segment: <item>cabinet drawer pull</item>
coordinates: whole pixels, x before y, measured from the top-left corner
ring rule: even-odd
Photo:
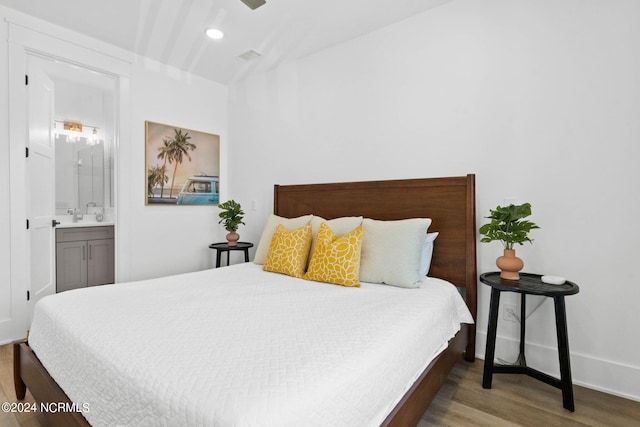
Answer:
[[[85,260],[86,260],[86,246],[82,246],[83,252],[82,259]]]

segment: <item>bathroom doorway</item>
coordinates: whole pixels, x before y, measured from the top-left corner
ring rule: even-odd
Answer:
[[[116,77],[50,57],[28,53],[27,58],[28,144],[31,153],[26,163],[27,216],[31,221],[28,244],[30,279],[30,307],[45,296],[60,291],[55,279],[64,271],[65,275],[86,274],[82,271],[84,259],[92,257],[91,251],[80,254],[76,264],[70,261],[61,264],[56,248],[56,227],[113,227],[115,223],[113,190],[114,186],[114,152],[116,129]],[[106,264],[111,266],[110,276],[114,276],[113,253]],[[57,272],[61,265],[66,268]]]
[[[8,266],[3,283],[0,287],[0,344],[22,339],[27,335],[35,300],[55,290],[54,242],[55,222],[71,216],[67,212],[73,208],[92,220],[101,211],[104,221],[110,220],[114,223],[123,218],[120,192],[128,193],[117,179],[120,166],[119,140],[129,138],[130,95],[129,90],[131,58],[124,53],[90,39],[67,40],[67,34],[50,27],[51,34],[27,24],[9,22],[7,44],[9,127],[9,155],[8,164],[10,235],[7,241]],[[115,242],[114,268],[117,281],[128,279],[129,263],[119,253],[126,253],[129,241],[127,233],[128,222],[124,219],[123,224],[112,226]],[[66,176],[59,174],[60,187],[56,185],[57,156],[62,161],[64,154],[56,152],[56,139],[72,138],[62,150],[71,156],[67,163]],[[41,98],[30,99],[30,86],[36,88],[36,81],[41,89]],[[42,150],[32,151],[31,140],[37,133]],[[76,127],[65,129],[65,122],[82,123],[82,131]],[[88,114],[101,104],[102,116]],[[30,155],[40,156],[37,166]],[[30,130],[32,122],[42,124]],[[65,99],[65,93],[76,94]]]
[[[88,39],[85,46],[65,41],[63,36],[50,36],[26,26],[9,23],[8,47],[9,117],[9,183],[10,237],[7,243],[10,252],[8,280],[0,289],[0,344],[25,338],[31,321],[34,305],[38,299],[55,292],[55,224],[72,217],[70,210],[78,211],[85,221],[96,221],[101,216],[102,221],[116,223],[118,216],[117,207],[118,143],[122,133],[120,118],[129,114],[129,82],[130,62],[116,54],[104,54]],[[117,247],[127,247],[128,237],[117,226],[111,225],[115,243],[115,259],[110,260],[113,273],[126,276],[128,265],[119,270]]]

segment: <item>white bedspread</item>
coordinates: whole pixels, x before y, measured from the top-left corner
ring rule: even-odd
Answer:
[[[42,299],[37,306],[28,342],[51,375],[76,404],[88,403],[89,411],[83,414],[93,426],[370,426],[379,425],[432,359],[443,350],[462,324],[473,322],[466,306],[453,286],[439,279],[427,279],[421,288],[407,289],[365,283],[358,289],[301,280],[262,271],[261,266],[247,263],[225,268],[137,282],[69,291]]]

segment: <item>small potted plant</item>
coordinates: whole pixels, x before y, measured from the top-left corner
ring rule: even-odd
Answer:
[[[480,227],[479,232],[484,236],[480,242],[490,242],[496,240],[502,241],[504,248],[504,255],[500,257],[496,260],[496,264],[501,270],[500,278],[511,280],[518,280],[519,276],[518,272],[523,268],[524,264],[522,260],[515,256],[514,244],[523,245],[524,242],[534,242],[528,236],[529,232],[533,229],[539,228],[534,222],[523,219],[531,215],[531,206],[528,202],[521,205],[511,204],[505,207],[497,206],[495,210],[490,210],[490,216],[485,217],[491,219],[491,222]]]
[[[242,220],[245,212],[242,209],[240,204],[233,200],[229,200],[217,206],[222,210],[219,214],[220,219],[219,223],[224,225],[224,228],[229,232],[226,236],[229,246],[236,246],[239,239],[239,234],[236,232],[240,224],[245,224]]]

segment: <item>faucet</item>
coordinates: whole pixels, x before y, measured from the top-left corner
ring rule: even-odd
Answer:
[[[67,211],[68,214],[73,215],[73,219],[72,220],[73,223],[77,223],[78,221],[83,219],[83,216],[81,212],[76,208],[69,208]]]

